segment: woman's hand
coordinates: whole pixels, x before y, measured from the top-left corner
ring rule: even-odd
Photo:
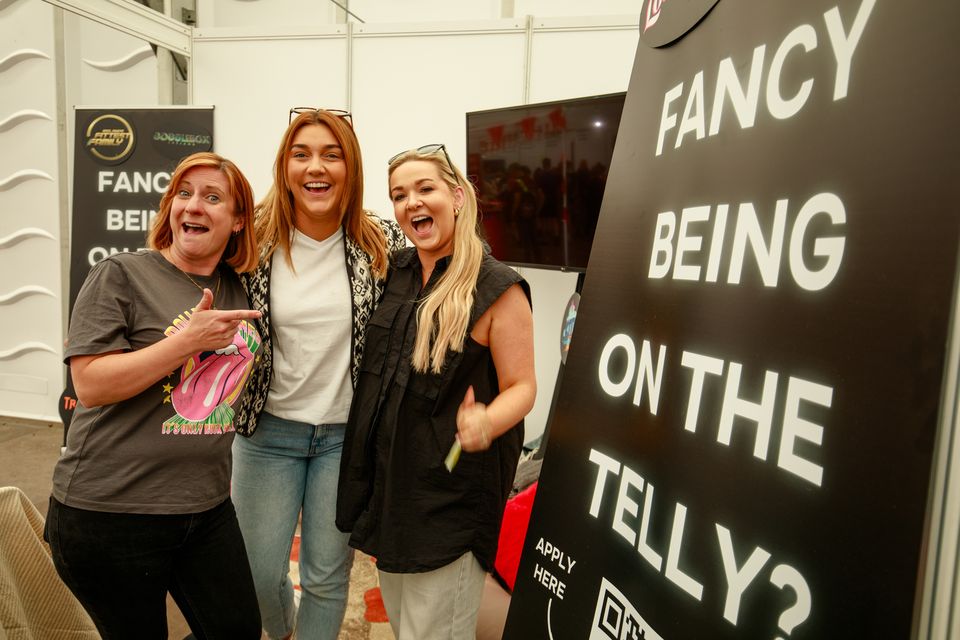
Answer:
[[[473,387],[470,385],[458,409],[457,416],[458,439],[463,450],[469,452],[475,452],[487,450],[491,446],[493,430],[485,403],[476,402]]]
[[[216,310],[212,308],[213,294],[209,289],[203,289],[202,297],[191,314],[190,320],[182,335],[184,340],[189,340],[194,347],[191,351],[215,351],[231,345],[241,321],[259,318],[262,314],[256,310]]]

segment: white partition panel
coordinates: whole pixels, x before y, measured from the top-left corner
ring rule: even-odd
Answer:
[[[419,23],[441,21],[456,21],[497,19],[501,17],[502,0],[474,0],[466,1],[435,0],[352,0],[348,3],[339,2],[349,7],[351,12],[368,24],[378,24],[398,22],[410,22]]]
[[[522,23],[511,21],[494,21],[484,25],[473,23],[461,25],[433,23],[429,25],[363,26],[354,27],[353,91],[355,120],[365,159],[365,204],[382,215],[393,217],[387,194],[386,165],[388,158],[405,149],[438,142],[445,143],[452,159],[462,167],[466,158],[465,113],[473,111],[517,104],[523,99],[525,35]]]
[[[540,17],[548,17],[569,16],[573,17],[589,15],[604,15],[639,14],[642,8],[643,0],[594,0],[588,3],[581,0],[512,0],[514,7],[514,16],[530,15]]]
[[[68,37],[76,39],[79,58],[67,59],[67,66],[77,66],[78,85],[71,87],[72,98],[76,101],[68,106],[100,105],[107,106],[149,106],[158,104],[159,86],[157,57],[149,43],[94,21],[70,15]]]
[[[205,29],[213,27],[254,27],[258,28],[280,26],[299,28],[309,25],[330,25],[337,21],[338,9],[334,3],[326,1],[306,0],[200,0],[196,2],[198,26]]]
[[[639,37],[639,14],[606,18],[554,19],[533,18],[533,36],[530,60],[530,81],[529,102],[534,103],[626,91],[628,86]]]
[[[0,296],[0,409],[4,415],[52,421],[57,421],[57,402],[63,389],[61,265],[60,188],[56,50],[55,43],[55,11],[49,4],[21,0],[0,3],[0,151]]]
[[[264,196],[271,183],[272,168],[280,139],[288,124],[289,108],[297,106],[347,108],[347,42],[345,26],[338,26],[325,31],[269,33],[235,29],[207,29],[198,31],[194,43],[192,65],[194,105],[214,105],[215,150],[238,164],[251,183],[258,200]]]

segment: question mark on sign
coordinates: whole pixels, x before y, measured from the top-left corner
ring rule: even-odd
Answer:
[[[774,568],[770,579],[771,583],[782,590],[786,586],[790,586],[796,594],[797,600],[793,605],[782,613],[778,621],[778,625],[788,636],[800,624],[806,620],[810,613],[812,600],[808,585],[800,573],[789,565],[781,564]],[[785,640],[779,637],[775,640]]]

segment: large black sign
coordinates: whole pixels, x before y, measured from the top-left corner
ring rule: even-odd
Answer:
[[[953,0],[918,3],[869,0],[719,1],[694,29],[667,48],[638,47],[607,189],[506,630],[505,638],[716,639],[909,638],[915,626],[933,445],[936,434],[960,228],[957,198],[960,79],[960,5]],[[680,0],[662,0],[656,7],[664,17]]]
[[[195,152],[211,150],[213,145],[213,108],[88,109],[76,108],[70,283],[70,304],[71,308],[90,267],[105,257],[117,252],[134,251],[145,246],[145,239],[173,170],[180,159]]]

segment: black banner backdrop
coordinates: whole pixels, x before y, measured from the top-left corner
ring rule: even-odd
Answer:
[[[638,47],[611,172],[506,628],[505,638],[733,639],[909,638],[919,602],[926,511],[957,260],[960,78],[957,29],[960,5],[951,0],[910,3],[885,0],[719,1],[645,0],[641,28],[650,13],[690,10],[695,29],[663,48]]]
[[[195,152],[212,150],[213,144],[213,108],[164,108],[76,108],[75,128],[73,200],[70,282],[70,309],[91,266],[110,254],[144,247],[147,233],[171,174],[180,159]]]
[[[91,266],[113,253],[137,250],[145,246],[147,234],[173,170],[182,158],[195,152],[212,150],[213,144],[213,107],[103,108],[77,107],[75,112],[74,172],[70,270],[70,311]],[[69,374],[66,389],[61,399],[60,414],[65,425],[69,424],[76,401]]]

